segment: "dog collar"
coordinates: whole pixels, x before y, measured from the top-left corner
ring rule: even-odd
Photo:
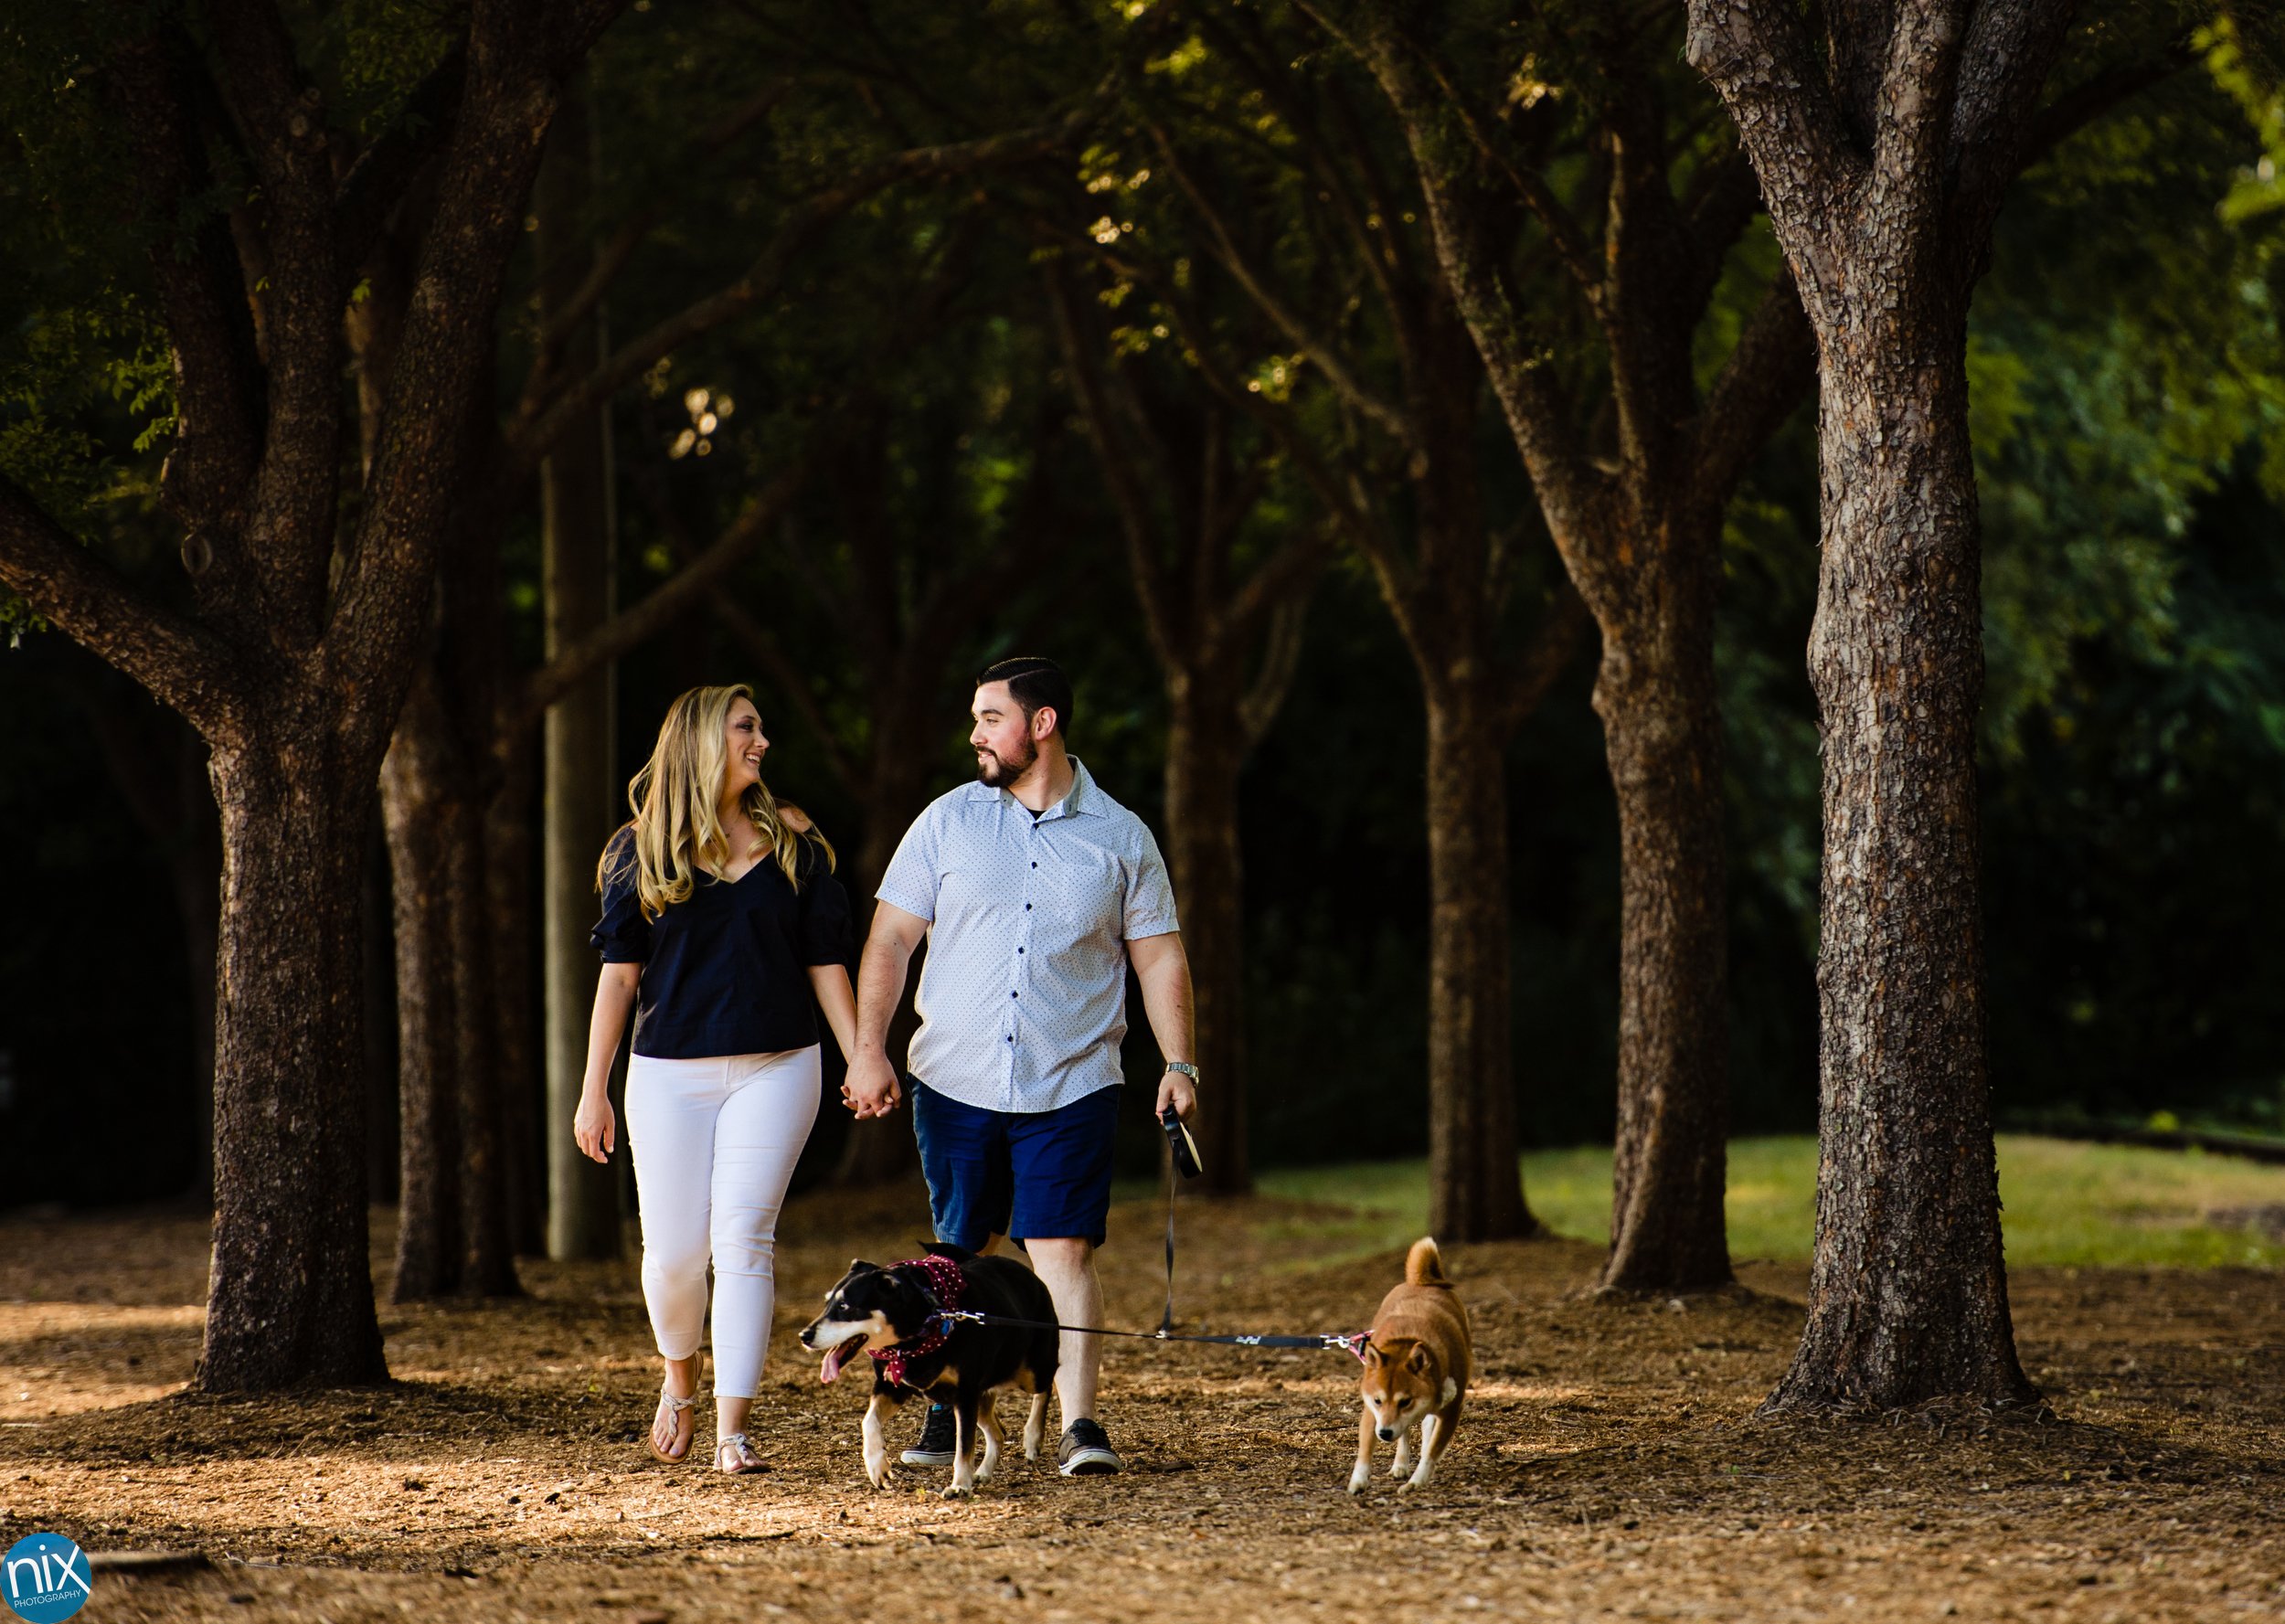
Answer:
[[[918,1267],[927,1277],[936,1306],[927,1322],[928,1328],[920,1336],[872,1352],[870,1355],[892,1385],[905,1386],[908,1364],[940,1350],[949,1339],[951,1323],[943,1315],[958,1309],[964,1291],[964,1278],[952,1259],[931,1254],[890,1267],[898,1269]]]

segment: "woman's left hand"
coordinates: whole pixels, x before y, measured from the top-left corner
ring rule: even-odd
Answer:
[[[615,1145],[615,1114],[608,1097],[603,1095],[583,1095],[575,1115],[573,1128],[575,1141],[581,1152],[600,1163],[606,1163]]]

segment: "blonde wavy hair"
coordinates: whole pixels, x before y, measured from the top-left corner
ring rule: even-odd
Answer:
[[[598,865],[598,890],[632,865],[634,885],[645,919],[655,918],[668,906],[690,898],[700,866],[726,873],[735,855],[718,811],[719,794],[730,764],[725,743],[730,711],[739,699],[754,703],[753,690],[740,684],[690,689],[673,702],[663,723],[651,759],[628,784],[633,838],[612,858],[621,843],[615,833]],[[766,786],[759,781],[743,792],[742,810],[797,891],[802,885],[801,844],[806,838],[823,850],[829,872],[837,865],[833,846],[803,814],[781,809]]]

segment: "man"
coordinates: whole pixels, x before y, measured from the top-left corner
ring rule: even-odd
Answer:
[[[1139,819],[1103,792],[1066,747],[1073,704],[1068,678],[1051,660],[1003,660],[979,676],[972,708],[979,780],[936,800],[909,830],[884,876],[858,977],[858,1028],[845,1092],[857,1118],[887,1115],[901,1097],[885,1040],[914,951],[925,936],[930,946],[916,1002],[922,1021],[909,1049],[915,1127],[938,1239],[982,1253],[1006,1236],[1024,1247],[1065,1324],[1100,1325],[1102,1295],[1092,1255],[1106,1233],[1130,961],[1166,1065],[1153,1109],[1190,1119],[1196,1108],[1191,986],[1168,877],[1153,837]],[[1064,1426],[1057,1463],[1065,1476],[1118,1472],[1123,1464],[1095,1415],[1100,1339],[1064,1333],[1057,1385]],[[954,1447],[951,1411],[935,1407],[908,1465],[946,1465]]]

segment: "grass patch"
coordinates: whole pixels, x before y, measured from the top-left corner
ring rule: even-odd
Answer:
[[[2285,1266],[2285,1242],[2251,1227],[2215,1222],[2212,1215],[2269,1208],[2285,1215],[2285,1169],[2199,1152],[2087,1144],[2025,1135],[2001,1135],[1997,1142],[2007,1258],[2017,1264],[2184,1267]],[[1796,1136],[1732,1141],[1726,1206],[1731,1254],[1738,1259],[1805,1260],[1811,1253],[1817,1151],[1813,1138]],[[1344,1250],[1384,1249],[1404,1244],[1424,1231],[1428,1208],[1425,1161],[1407,1161],[1270,1171],[1259,1179],[1265,1194],[1352,1206],[1368,1222],[1337,1237]],[[1599,1243],[1608,1239],[1611,1152],[1589,1147],[1529,1153],[1523,1158],[1525,1193],[1536,1215],[1558,1234]]]

